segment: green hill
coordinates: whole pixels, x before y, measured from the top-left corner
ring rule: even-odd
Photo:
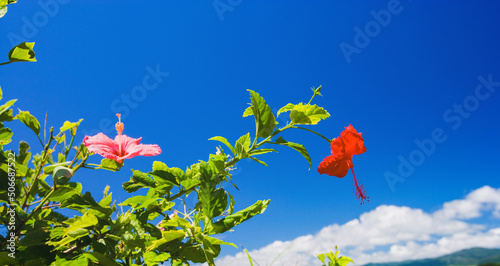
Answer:
[[[485,266],[500,266],[500,249],[472,248],[435,258],[416,260],[407,261],[390,263],[374,263],[366,264],[363,266],[474,266],[478,265]]]

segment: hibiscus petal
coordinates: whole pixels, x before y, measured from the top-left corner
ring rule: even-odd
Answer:
[[[325,158],[320,164],[318,168],[318,172],[321,174],[326,174],[331,176],[335,176],[340,178],[345,177],[349,169],[348,162],[348,160],[342,159],[339,160],[336,155],[330,155]]]
[[[122,134],[120,137],[121,138],[115,137],[115,140],[122,144],[122,151],[120,159],[128,159],[137,156],[152,156],[160,154],[161,150],[159,146],[155,144],[147,145],[143,144],[139,144],[142,138],[135,139]]]
[[[108,137],[102,133],[98,133],[97,135],[93,136],[85,136],[83,141],[84,145],[88,148],[88,150],[101,155],[102,156],[109,159],[117,159],[118,151],[118,143]]]
[[[344,157],[345,153],[345,148],[341,138],[334,138],[331,143],[331,154],[335,156],[336,156],[336,158],[340,160],[340,159]]]
[[[158,145],[154,144],[142,144],[138,145],[142,148],[140,155],[145,156],[154,156],[160,154],[162,151],[160,147]]]
[[[115,141],[117,141],[121,146],[121,153],[119,154],[119,158],[120,160],[132,158],[140,155],[140,154],[142,150],[139,143],[140,142],[142,138],[135,139],[127,136],[128,135],[120,135],[115,137]]]
[[[345,152],[352,155],[359,155],[365,152],[366,151],[366,147],[364,145],[364,141],[362,137],[362,132],[358,133],[351,124],[341,133],[341,138],[345,148]]]

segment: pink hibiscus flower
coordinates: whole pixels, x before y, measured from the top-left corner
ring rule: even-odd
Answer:
[[[116,162],[121,163],[126,159],[138,156],[154,156],[161,153],[161,148],[155,144],[151,145],[139,144],[142,138],[135,139],[122,134],[125,125],[121,121],[121,114],[117,114],[119,121],[115,126],[118,134],[114,140],[101,133],[94,136],[85,136],[83,143],[89,150],[106,158],[115,160]]]

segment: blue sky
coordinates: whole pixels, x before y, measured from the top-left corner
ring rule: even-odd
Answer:
[[[95,196],[109,184],[116,200],[122,201],[129,195],[121,189],[121,184],[130,178],[129,169],[149,170],[154,159],[182,168],[208,158],[218,144],[208,138],[221,134],[232,142],[242,135],[254,131],[253,118],[241,118],[249,100],[247,88],[259,92],[275,112],[288,103],[307,102],[311,95],[310,87],[323,85],[322,97],[315,98],[315,103],[327,109],[332,116],[313,128],[329,138],[336,137],[349,123],[363,133],[367,152],[354,158],[354,168],[371,201],[361,206],[354,196],[352,175],[342,179],[317,174],[316,169],[320,161],[331,152],[324,140],[306,132],[284,132],[285,139],[305,144],[314,162],[310,171],[307,162],[293,150],[279,149],[279,154],[265,155],[261,158],[269,164],[267,168],[252,161],[241,161],[233,176],[240,191],[232,190],[239,210],[261,199],[272,199],[271,205],[266,212],[223,236],[225,241],[233,242],[241,248],[224,247],[222,255],[233,255],[245,248],[256,250],[277,240],[290,241],[304,235],[313,234],[332,224],[342,225],[374,210],[379,206],[405,206],[431,213],[443,209],[443,203],[463,198],[483,186],[500,187],[498,156],[500,57],[498,32],[500,28],[500,4],[494,1],[463,1],[450,5],[445,1],[314,1],[207,1],[203,3],[191,1],[148,1],[132,5],[117,1],[95,1],[43,0],[39,2],[25,0],[9,6],[9,12],[0,21],[1,50],[6,62],[9,49],[20,41],[34,41],[37,62],[12,64],[1,68],[0,83],[6,99],[20,99],[14,107],[29,111],[41,121],[48,112],[48,124],[58,128],[67,120],[84,119],[77,137],[80,142],[85,135],[103,131],[112,137],[116,133],[109,127],[116,122],[115,112],[123,112],[126,134],[160,146],[164,152],[159,156],[127,160],[122,171],[115,173],[100,171],[80,171],[77,179]],[[40,149],[35,138],[18,121],[8,124],[15,132],[13,144],[26,139],[36,151]],[[147,82],[158,85],[148,90],[137,88],[152,71],[158,74]],[[498,219],[486,214],[480,220],[490,229],[498,225]],[[405,181],[389,185],[386,176],[396,176]],[[427,142],[427,153],[416,142]],[[402,161],[407,161],[411,168],[404,168]]]

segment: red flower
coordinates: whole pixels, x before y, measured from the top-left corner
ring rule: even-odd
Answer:
[[[320,164],[317,171],[321,174],[325,174],[341,178],[345,176],[350,168],[352,172],[354,179],[356,197],[361,200],[361,204],[365,200],[369,201],[362,185],[359,185],[354,173],[352,159],[353,155],[359,155],[365,152],[366,148],[364,145],[364,141],[362,137],[362,132],[358,133],[352,125],[348,125],[338,138],[334,138],[331,142],[331,151],[332,155],[326,157]]]
[[[125,159],[131,158],[137,156],[154,156],[160,154],[161,150],[159,146],[155,144],[153,145],[149,145],[139,144],[142,138],[135,139],[122,134],[125,125],[121,121],[121,115],[117,114],[119,121],[115,126],[118,134],[114,140],[111,139],[102,133],[98,133],[97,135],[91,137],[86,135],[83,141],[84,145],[91,151],[100,155],[106,158],[115,160],[116,162],[121,163]]]

